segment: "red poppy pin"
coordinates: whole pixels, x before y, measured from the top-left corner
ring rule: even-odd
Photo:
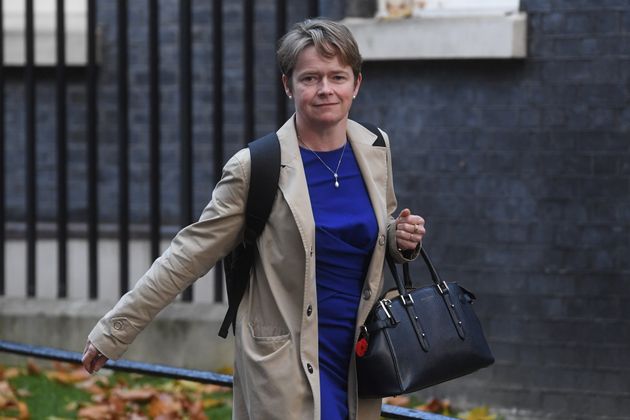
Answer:
[[[366,338],[362,337],[357,341],[355,349],[356,355],[359,357],[363,357],[365,354],[368,348],[368,342]]]

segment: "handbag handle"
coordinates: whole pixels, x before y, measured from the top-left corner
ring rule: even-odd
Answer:
[[[394,257],[387,253],[386,258],[387,262],[399,292],[402,296],[406,294],[406,289],[412,288],[412,283],[409,268],[409,263],[407,262],[403,263],[404,283],[401,282],[396,265],[393,258]],[[423,246],[420,249],[420,253],[430,273],[433,283],[437,286],[441,293],[448,289],[446,283],[441,280],[438,273],[425,250]]]
[[[449,292],[450,292],[449,286],[445,282],[441,280],[426,251],[421,246],[420,253],[431,275],[432,280],[443,300],[455,328],[460,338],[465,339],[466,334],[464,330],[462,321],[456,310]],[[419,320],[412,311],[413,305],[409,305],[405,303],[407,294],[406,289],[412,289],[412,284],[409,269],[409,262],[403,263],[403,268],[405,284],[401,283],[395,263],[392,256],[387,254],[386,258],[395,281],[401,298],[414,326],[413,319]],[[426,343],[422,334],[416,328],[416,334],[424,350],[426,350]],[[409,300],[413,304],[413,298]]]

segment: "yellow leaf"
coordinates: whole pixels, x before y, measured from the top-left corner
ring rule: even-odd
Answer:
[[[178,380],[177,383],[182,389],[189,391],[198,391],[202,389],[203,388],[203,384],[196,382],[185,380]]]
[[[227,366],[220,368],[217,372],[222,374],[229,375],[233,375],[233,367],[231,366]]]
[[[202,401],[203,407],[205,409],[213,408],[223,406],[224,404],[224,400],[218,399],[207,398]]]
[[[76,412],[78,408],[79,405],[77,401],[73,401],[66,404],[66,406],[64,408],[65,411]]]
[[[21,372],[19,368],[11,367],[13,368],[8,368],[4,371],[3,376],[4,379],[7,380],[17,377],[21,375]]]
[[[497,416],[489,413],[489,410],[487,406],[483,406],[481,407],[477,407],[472,409],[466,413],[462,414],[461,417],[464,420],[496,420]]]
[[[410,402],[410,398],[408,396],[404,396],[400,395],[402,396],[387,397],[383,399],[383,403],[397,406],[401,406],[404,407],[409,406]]]

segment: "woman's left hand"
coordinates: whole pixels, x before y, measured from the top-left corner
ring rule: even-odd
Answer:
[[[397,247],[401,250],[414,250],[422,240],[426,232],[425,229],[425,222],[423,218],[417,215],[413,215],[409,209],[405,207],[396,220],[396,237]]]

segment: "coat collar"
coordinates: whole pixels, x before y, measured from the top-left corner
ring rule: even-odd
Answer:
[[[307,251],[313,246],[315,230],[311,204],[296,132],[294,115],[276,132],[281,146],[281,168],[279,186],[292,212],[301,234],[304,245]],[[378,137],[368,129],[356,122],[348,119],[347,134],[365,183],[376,217],[380,234],[385,233],[387,220],[386,198],[387,182],[387,155],[386,148],[374,144]]]

